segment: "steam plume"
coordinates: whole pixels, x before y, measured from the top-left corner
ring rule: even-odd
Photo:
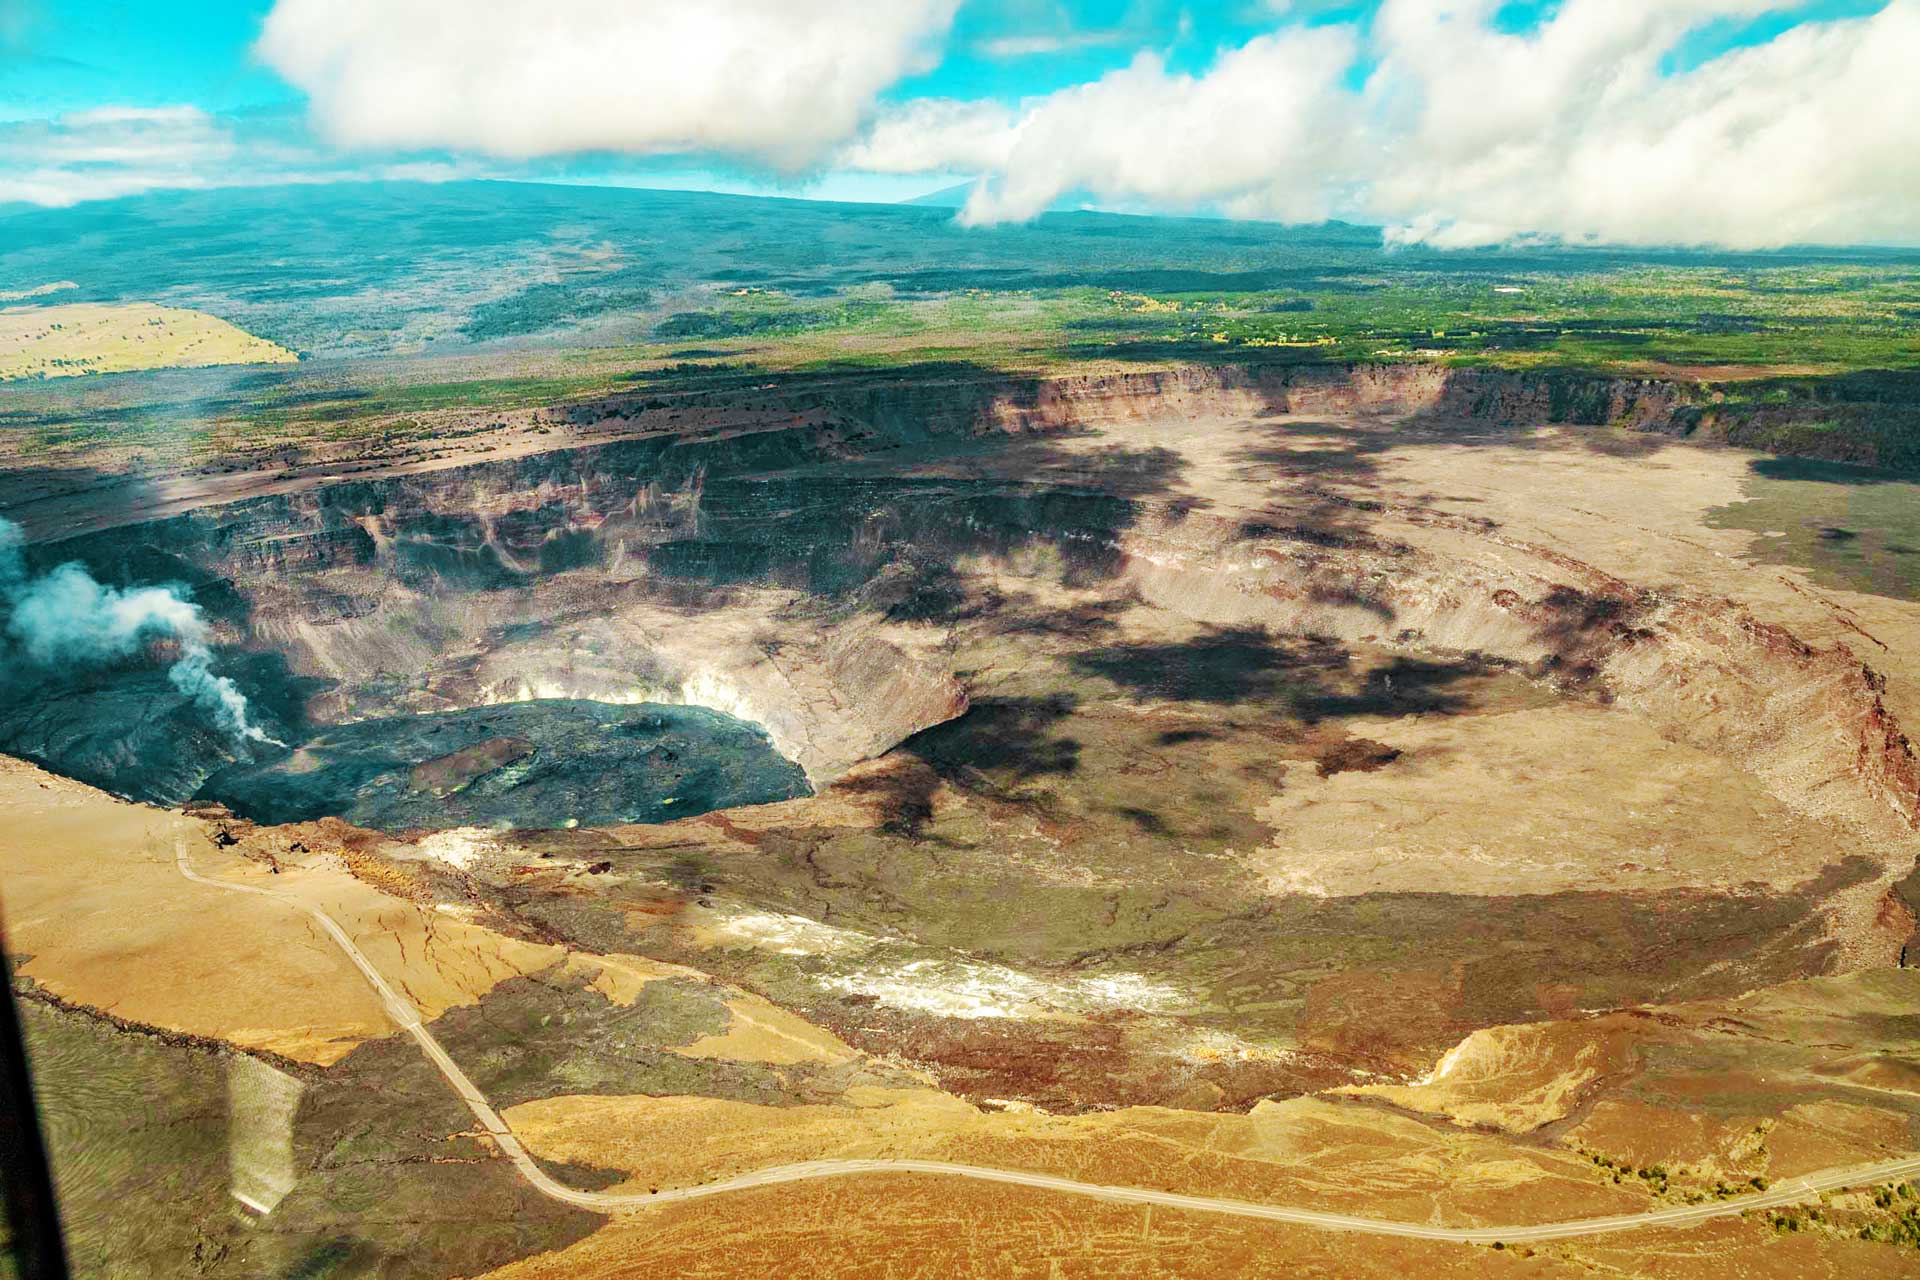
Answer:
[[[39,577],[28,575],[22,551],[25,539],[19,526],[0,517],[0,597],[11,609],[5,627],[31,662],[49,668],[108,662],[131,656],[150,640],[167,637],[177,642],[181,654],[168,671],[169,682],[206,712],[215,724],[245,741],[276,742],[249,720],[247,700],[231,679],[213,673],[208,624],[200,608],[170,587],[115,588],[101,584],[79,563],[66,563]]]

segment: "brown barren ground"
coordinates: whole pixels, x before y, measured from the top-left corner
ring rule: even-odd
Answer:
[[[1730,1276],[1764,1280],[1920,1275],[1920,1265],[1887,1246],[1812,1236],[1778,1237],[1764,1225],[1735,1219],[1682,1233],[1650,1232],[1584,1244],[1503,1249],[1360,1237],[1169,1211],[1071,1202],[1039,1190],[946,1183],[924,1178],[876,1176],[843,1182],[799,1184],[629,1215],[572,1247],[491,1272],[487,1280],[632,1280],[665,1275],[714,1280],[780,1275],[871,1280],[1030,1280],[1284,1275],[1335,1280],[1404,1280],[1408,1277]]]

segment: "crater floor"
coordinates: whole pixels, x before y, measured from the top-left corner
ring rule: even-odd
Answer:
[[[438,1161],[464,1162],[479,1197],[524,1195],[458,1107],[431,1109],[432,1068],[370,1008],[363,978],[300,922],[178,880],[176,847],[214,877],[322,907],[358,941],[529,1147],[580,1186],[684,1186],[782,1160],[897,1153],[1442,1223],[1535,1222],[1663,1205],[1913,1149],[1920,1110],[1910,946],[1916,771],[1900,723],[1920,703],[1920,607],[1879,579],[1843,586],[1732,518],[1755,475],[1749,456],[1368,387],[1189,375],[1061,383],[1030,399],[887,387],[655,409],[602,405],[611,434],[446,461],[385,459],[352,479],[167,500],[173,513],[35,546],[38,564],[77,558],[104,583],[187,582],[210,622],[217,658],[291,748],[257,758],[212,733],[178,740],[166,785],[227,810],[138,808],[17,762],[0,777],[23,819],[0,838],[18,978],[46,1007],[35,1034],[67,1043],[90,1008],[174,1056],[183,1099],[212,1088],[191,1055],[246,1050],[303,1083],[291,1221],[318,1238],[353,1223],[331,1197],[363,1167],[355,1133],[427,1233],[458,1234],[460,1212],[433,1197]],[[712,1224],[762,1212],[741,1257],[796,1258],[810,1221],[874,1223],[898,1205],[928,1260],[999,1214],[1042,1215],[1040,1192],[966,1189],[936,1214],[911,1180],[885,1179],[871,1214],[847,1188],[763,1188],[742,1206],[687,1206],[594,1228],[557,1211],[518,1243],[488,1236],[460,1255],[468,1273],[619,1275],[623,1257],[678,1269]],[[9,750],[99,784],[189,709],[140,661],[49,686],[58,717],[9,694],[0,729]],[[1676,1274],[1898,1272],[1908,1256],[1844,1232],[1737,1218],[1690,1233],[1531,1248],[1541,1275],[1658,1258]],[[1171,1254],[1219,1267],[1276,1243],[1159,1217],[1102,1255],[1119,1274]],[[1353,1251],[1285,1228],[1285,1246],[1351,1275],[1456,1265],[1460,1246]],[[193,1228],[237,1251],[259,1245],[202,1204]],[[1885,1209],[1868,1194],[1833,1211],[1856,1229]],[[372,1232],[355,1245],[397,1267],[401,1246]],[[55,1133],[76,1169],[98,1135]],[[89,1217],[104,1257],[135,1246]],[[115,717],[133,687],[151,711]],[[90,1062],[77,1039],[49,1062]]]
[[[254,821],[274,825],[334,817],[382,831],[427,830],[469,826],[516,828],[599,826],[662,821],[724,808],[789,799],[809,791],[800,768],[779,757],[753,727],[705,708],[651,705],[619,706],[579,700],[541,700],[450,712],[361,720],[330,727],[283,750],[255,749],[260,759],[232,764],[210,776],[196,796]]]

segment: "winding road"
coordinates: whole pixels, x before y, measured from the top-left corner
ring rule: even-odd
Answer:
[[[317,907],[285,898],[271,890],[201,876],[190,867],[184,838],[175,843],[176,867],[187,880],[215,888],[271,898],[310,915],[346,955],[379,995],[393,1020],[410,1034],[525,1179],[546,1197],[588,1210],[616,1213],[791,1182],[869,1174],[908,1174],[959,1177],[1065,1193],[1110,1202],[1237,1216],[1338,1231],[1468,1244],[1525,1243],[1656,1228],[1683,1228],[1753,1210],[1794,1204],[1824,1191],[1920,1176],[1920,1155],[1786,1179],[1765,1190],[1702,1204],[1534,1225],[1458,1228],[1372,1218],[1213,1197],[1090,1183],[1048,1174],[927,1160],[899,1159],[818,1160],[772,1166],[711,1183],[656,1192],[616,1193],[577,1190],[556,1180],[533,1158],[489,1101],[427,1029],[418,1011],[393,989],[337,922]]]

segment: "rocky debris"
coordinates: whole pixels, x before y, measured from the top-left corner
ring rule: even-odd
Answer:
[[[495,737],[415,765],[408,774],[411,787],[442,799],[506,767],[532,756],[537,749],[531,741],[518,737]]]
[[[1331,746],[1320,755],[1315,769],[1322,778],[1338,773],[1354,771],[1371,772],[1383,768],[1401,758],[1402,750],[1365,738],[1349,738]]]

